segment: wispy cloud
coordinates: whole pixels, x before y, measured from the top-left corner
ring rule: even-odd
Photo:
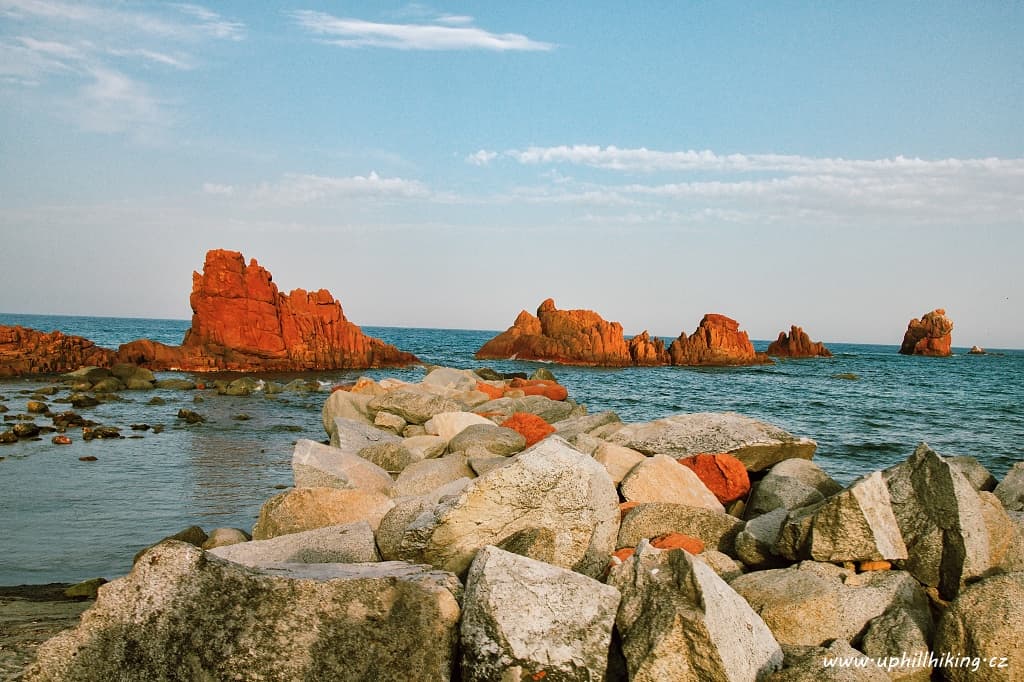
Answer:
[[[366,175],[342,176],[290,173],[275,181],[267,181],[248,188],[209,182],[205,183],[202,188],[205,194],[217,196],[233,196],[242,198],[245,202],[279,206],[297,206],[338,199],[367,200],[406,200],[454,203],[460,200],[452,193],[436,191],[420,181],[406,178],[382,176],[375,172],[371,172]]]
[[[301,27],[313,34],[321,37],[324,42],[345,48],[373,47],[409,50],[449,51],[455,50],[518,51],[547,51],[555,48],[553,44],[535,40],[518,33],[494,33],[472,25],[472,17],[457,15],[442,15],[433,19],[430,23],[382,23],[353,18],[339,17],[311,10],[301,10],[290,13],[293,20]]]
[[[499,152],[484,149],[466,157],[467,162],[481,167],[505,158],[527,166],[581,166],[608,172],[611,179],[620,175],[657,174],[660,182],[583,182],[543,173],[551,182],[509,192],[524,201],[633,206],[629,221],[636,224],[644,214],[654,221],[664,221],[667,216],[699,222],[857,224],[864,221],[910,224],[975,224],[984,221],[1024,225],[1024,159],[981,158],[928,160],[916,158],[849,159],[776,154],[720,154],[710,151],[665,151],[580,145],[566,145]]]
[[[209,41],[237,41],[245,38],[245,25],[221,17],[218,13],[195,4],[152,5],[128,3],[65,2],[61,0],[0,0],[0,77],[7,87],[31,88],[37,104],[64,115],[83,130],[107,133],[129,133],[138,138],[151,138],[155,132],[173,123],[172,97],[161,95],[149,76],[160,70],[187,71],[197,68],[199,61],[195,53]]]

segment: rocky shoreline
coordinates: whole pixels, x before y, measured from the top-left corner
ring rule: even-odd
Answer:
[[[77,626],[43,645],[25,679],[363,679],[703,679],[758,680],[1017,679],[1024,667],[1024,627],[1018,613],[1024,597],[1024,463],[1017,463],[1000,483],[970,457],[942,457],[923,444],[903,462],[840,486],[813,463],[815,442],[733,413],[686,414],[626,425],[613,412],[587,414],[549,374],[512,378],[492,372],[435,368],[419,383],[365,379],[332,392],[321,410],[327,444],[300,439],[291,458],[295,486],[266,501],[249,539],[236,529],[181,535],[141,553],[131,574],[100,588],[98,601]],[[840,670],[822,663],[837,656],[889,661],[906,654],[907,663]],[[967,660],[1006,660],[980,677],[939,657],[948,654]]]

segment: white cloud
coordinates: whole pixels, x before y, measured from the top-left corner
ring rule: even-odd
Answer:
[[[433,23],[389,23],[373,22],[360,19],[339,17],[310,10],[299,10],[290,14],[299,26],[316,35],[325,37],[325,42],[342,47],[377,47],[407,50],[432,50],[547,51],[554,48],[554,44],[533,40],[521,34],[511,33],[497,34],[467,24],[472,17],[454,16],[442,16]]]
[[[235,186],[215,183],[207,182],[203,184],[202,189],[204,193],[217,196],[229,196],[233,194],[235,190]]]
[[[346,177],[324,176],[309,174],[287,174],[280,181],[273,183],[263,183],[251,191],[252,199],[266,203],[292,205],[305,204],[333,197],[383,198],[430,199],[436,196],[428,187],[419,181],[393,177],[381,177],[374,171],[365,176],[350,176]]]
[[[487,165],[496,158],[498,157],[498,153],[496,152],[484,150],[480,150],[472,154],[471,154],[466,157],[466,161],[474,165],[481,166]]]

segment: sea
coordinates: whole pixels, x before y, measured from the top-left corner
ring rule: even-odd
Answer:
[[[83,441],[75,429],[72,445],[58,446],[46,438],[0,446],[0,585],[72,582],[100,576],[111,579],[129,572],[136,551],[188,526],[252,528],[263,501],[292,484],[290,461],[296,439],[325,440],[320,411],[331,386],[363,376],[419,381],[426,370],[417,368],[255,375],[266,380],[315,379],[322,388],[319,392],[222,396],[211,390],[122,392],[122,401],[76,410],[88,419],[121,428],[125,439]],[[613,410],[626,422],[646,421],[680,413],[729,410],[766,421],[818,442],[815,461],[841,483],[902,461],[923,441],[942,455],[973,455],[1000,479],[1014,462],[1024,460],[1024,350],[992,350],[980,356],[958,347],[950,358],[907,357],[897,354],[897,346],[831,343],[832,359],[784,360],[772,365],[743,368],[582,368],[521,361],[475,361],[472,354],[497,331],[364,327],[365,332],[414,353],[427,363],[463,368],[491,367],[501,372],[529,372],[545,365],[590,412]],[[109,348],[141,337],[179,345],[190,322],[178,320],[0,314],[0,322],[83,336]],[[29,396],[55,378],[0,379],[0,404],[8,407],[5,417],[24,413]],[[175,417],[182,407],[206,416],[204,424],[186,425]],[[164,425],[162,433],[130,430],[131,424]],[[210,383],[213,376],[185,374],[194,381]],[[153,396],[163,398],[164,405],[147,404]],[[768,341],[754,341],[761,351]]]

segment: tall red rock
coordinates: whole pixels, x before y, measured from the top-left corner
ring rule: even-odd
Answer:
[[[768,364],[772,362],[765,354],[755,352],[747,333],[739,330],[739,322],[723,315],[710,313],[704,316],[695,332],[688,337],[684,331],[670,346],[668,351],[672,365],[691,366],[730,366]]]
[[[0,326],[0,376],[15,376],[31,374],[60,373],[72,371],[86,365],[109,367],[114,361],[115,352],[98,346],[88,339],[55,331],[46,333],[20,326]]]
[[[207,253],[202,273],[194,272],[190,301],[193,312],[192,324],[179,348],[144,340],[124,344],[118,351],[119,360],[144,365],[154,369],[179,369],[189,371],[290,371],[348,369],[407,365],[419,361],[415,356],[362,333],[359,327],[346,319],[340,305],[326,289],[312,292],[297,288],[287,295],[278,291],[270,273],[253,259],[246,265],[241,252],[213,250]]]
[[[646,330],[640,334],[633,337],[628,344],[629,351],[633,364],[637,366],[662,366],[671,363],[663,340],[657,337],[651,338]]]
[[[597,366],[630,366],[632,362],[629,348],[624,338],[622,326],[617,322],[608,322],[591,310],[558,310],[552,299],[547,299],[539,306],[536,317],[524,310],[520,313],[512,327],[484,344],[476,353],[476,359],[498,359],[543,360],[572,365]]]
[[[805,331],[800,326],[792,325],[788,336],[784,331],[779,333],[778,338],[769,345],[766,351],[767,356],[795,358],[832,357],[832,353],[820,342],[813,342]]]
[[[946,356],[951,356],[951,334],[953,327],[953,323],[945,314],[945,310],[940,308],[927,313],[920,319],[912,319],[909,323],[899,353],[907,355]]]

